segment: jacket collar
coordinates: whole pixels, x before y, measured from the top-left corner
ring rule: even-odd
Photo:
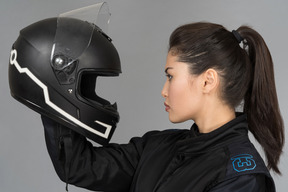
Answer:
[[[198,126],[194,123],[189,133],[190,137],[186,139],[180,141],[176,143],[176,147],[178,147],[178,151],[183,152],[194,152],[192,153],[198,152],[202,152],[213,149],[213,148],[217,148],[237,140],[240,139],[244,139],[242,138],[248,139],[248,129],[247,118],[246,114],[243,114],[237,113],[237,117],[231,121],[220,127],[212,132],[203,134],[204,133],[199,133]]]

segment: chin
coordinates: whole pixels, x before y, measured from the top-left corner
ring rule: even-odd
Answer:
[[[170,122],[175,124],[180,123],[187,121],[187,120],[175,118],[169,117]]]

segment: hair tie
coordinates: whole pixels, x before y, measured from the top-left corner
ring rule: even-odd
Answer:
[[[232,30],[233,35],[234,35],[238,42],[239,43],[240,43],[244,40],[240,34],[235,30]]]

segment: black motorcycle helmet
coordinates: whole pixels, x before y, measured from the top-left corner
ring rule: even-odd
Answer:
[[[9,74],[9,83],[12,96],[20,102],[26,105],[37,112],[48,117],[61,124],[101,144],[108,144],[119,120],[119,116],[116,104],[111,105],[110,102],[98,96],[95,91],[96,82],[97,76],[118,76],[121,71],[120,59],[117,51],[111,42],[111,39],[98,27],[94,24],[74,18],[59,17],[46,19],[35,23],[21,30],[18,38],[12,48],[10,57]]]

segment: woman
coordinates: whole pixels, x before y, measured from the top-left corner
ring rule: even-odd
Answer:
[[[275,191],[274,183],[269,173],[268,168],[280,174],[278,164],[284,142],[283,123],[278,104],[275,86],[272,60],[268,49],[262,37],[255,31],[247,26],[243,26],[232,32],[219,25],[210,23],[194,23],[181,26],[174,31],[171,36],[165,71],[167,79],[161,94],[165,99],[165,106],[171,122],[176,123],[192,119],[195,123],[190,130],[177,130],[155,131],[148,132],[141,138],[135,137],[127,144],[123,145],[113,144],[103,147],[94,147],[82,136],[58,124],[43,116],[42,118],[45,129],[47,146],[55,168],[59,176],[63,181],[92,190],[113,191],[149,192],[202,191],[218,192],[229,191]],[[268,169],[248,137],[248,130],[252,132],[265,151]],[[72,152],[68,154],[62,140],[68,137],[72,142],[70,148]],[[236,113],[235,108],[244,102],[243,113]]]

